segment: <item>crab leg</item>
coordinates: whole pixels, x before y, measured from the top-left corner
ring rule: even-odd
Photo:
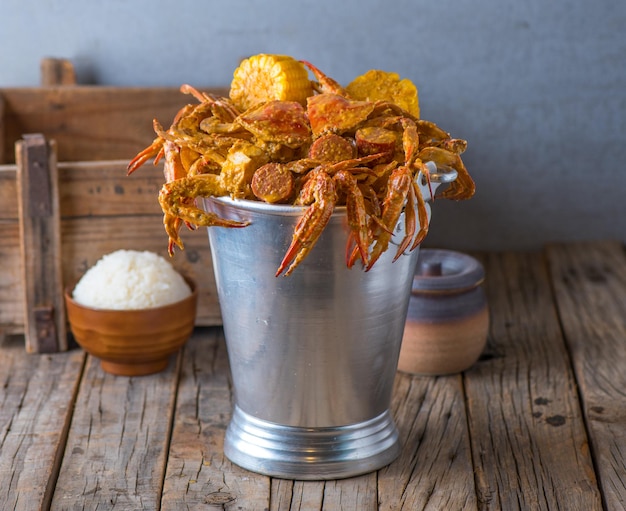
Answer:
[[[310,205],[296,224],[291,243],[276,273],[276,277],[285,271],[284,276],[290,275],[312,249],[328,222],[333,212],[337,197],[334,181],[325,171],[313,169],[312,174],[301,191],[298,201],[304,204],[310,203]]]
[[[234,228],[247,226],[249,222],[241,222],[222,218],[212,213],[199,209],[195,204],[195,197],[214,196],[226,195],[219,175],[202,174],[201,175],[185,177],[164,184],[159,194],[158,200],[164,213],[163,223],[169,238],[168,251],[172,256],[174,246],[178,246],[182,251],[183,245],[179,235],[180,220],[198,226],[208,226],[230,227]]]
[[[417,210],[419,219],[420,229],[414,240],[410,250],[414,250],[424,239],[428,233],[429,223],[428,214],[425,201],[417,184],[413,181],[412,187],[415,198],[417,202]]]
[[[160,154],[163,149],[163,144],[164,140],[159,136],[153,140],[152,144],[137,154],[129,163],[127,167],[127,175],[131,174],[152,158],[155,158],[154,163],[158,163],[156,157]]]
[[[405,235],[402,241],[399,245],[393,260],[396,261],[405,251],[409,246],[415,232],[417,223],[416,220],[416,213],[414,205],[416,200],[414,187],[412,184],[408,190],[406,205],[404,209],[405,213]]]
[[[361,182],[359,185],[364,201],[366,212],[369,218],[368,231],[367,240],[368,238],[368,252],[369,246],[372,242],[372,234],[375,227],[386,230],[387,228],[382,224],[381,215],[381,207],[375,190],[369,185]],[[348,238],[346,248],[346,263],[350,269],[356,262],[357,258],[360,258],[360,251],[355,241],[354,234],[350,232]],[[364,265],[367,265],[367,257],[365,260],[361,259]]]
[[[357,179],[347,170],[340,170],[334,177],[336,183],[341,191],[345,192],[346,200],[347,216],[351,232],[359,251],[361,259],[364,265],[367,265],[368,257],[368,248],[370,243],[368,223],[364,198],[361,190],[358,185]]]
[[[475,184],[459,155],[455,153],[440,147],[426,147],[419,151],[418,158],[424,161],[432,161],[439,167],[450,167],[456,170],[458,174],[457,179],[451,183],[450,187],[445,190],[440,196],[442,198],[456,200],[470,199],[475,193]]]
[[[181,158],[181,152],[180,148],[170,141],[164,140],[163,145],[163,151],[165,156],[164,169],[164,175],[166,182],[172,182],[178,179],[185,177],[187,173],[183,165]],[[183,223],[182,219],[178,217],[170,217],[168,214],[168,218],[164,218],[164,226],[169,238],[168,245],[168,252],[172,255],[175,243],[182,249],[182,243],[178,234]],[[180,197],[181,203],[188,207],[193,206],[194,202],[193,198]],[[193,226],[189,222],[185,222],[188,228],[192,230]]]
[[[387,194],[383,203],[382,214],[382,222],[385,228],[380,231],[377,237],[371,253],[369,263],[365,271],[369,271],[375,263],[386,250],[392,237],[394,228],[401,214],[412,183],[412,175],[409,169],[405,166],[401,166],[394,170],[389,179],[389,184]]]

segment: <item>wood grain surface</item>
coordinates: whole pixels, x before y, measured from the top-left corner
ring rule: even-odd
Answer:
[[[7,336],[0,348],[0,485],[0,509],[106,509],[322,511],[513,510],[621,511],[626,508],[626,400],[624,374],[626,355],[626,257],[621,243],[592,242],[550,246],[540,253],[479,253],[486,270],[486,289],[492,316],[488,344],[480,360],[466,372],[439,378],[397,373],[391,406],[403,446],[400,456],[388,466],[363,476],[327,481],[300,481],[273,478],[242,470],[223,456],[223,443],[234,400],[226,347],[221,326],[200,327],[163,373],[139,378],[114,377],[103,372],[97,360],[76,349],[53,355],[27,355],[18,336]]]
[[[5,106],[0,111],[0,163],[15,163],[13,146],[24,134],[39,133],[57,142],[59,148],[58,161],[87,161],[129,159],[155,139],[152,122],[155,117],[165,126],[169,125],[180,108],[189,103],[197,103],[195,99],[181,93],[177,87],[133,87],[127,88],[87,85],[59,86],[0,89],[0,98]],[[227,91],[223,89],[204,89],[203,91],[224,95]]]
[[[567,246],[550,246],[547,253],[558,310],[579,387],[582,404],[602,493],[608,509],[626,509],[626,270],[623,247],[616,243],[596,245],[580,243]]]

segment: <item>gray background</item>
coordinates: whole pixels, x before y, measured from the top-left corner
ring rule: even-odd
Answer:
[[[414,81],[419,90],[422,116],[470,143],[464,159],[477,184],[476,198],[465,202],[435,201],[428,245],[466,250],[481,249],[536,249],[546,242],[614,238],[626,241],[626,168],[626,2],[622,0],[467,0],[415,1],[405,0],[207,1],[112,0],[91,3],[83,0],[0,0],[0,87],[33,86],[39,85],[39,63],[43,57],[69,58],[74,64],[79,82],[121,86],[177,86],[185,82],[198,86],[227,86],[240,59],[255,53],[282,53],[309,60],[343,84],[372,67],[396,72]]]

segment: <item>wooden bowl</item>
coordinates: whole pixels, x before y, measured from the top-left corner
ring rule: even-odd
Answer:
[[[192,294],[183,300],[160,307],[136,310],[93,309],[79,304],[73,300],[71,287],[65,289],[65,303],[71,330],[78,344],[88,353],[100,359],[103,371],[113,374],[127,376],[138,376],[156,373],[166,369],[170,356],[180,350],[190,336],[194,328],[196,315],[198,291],[194,281],[185,279],[192,289]]]

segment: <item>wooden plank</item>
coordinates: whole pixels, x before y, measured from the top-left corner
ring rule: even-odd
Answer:
[[[172,413],[176,396],[177,377],[177,357],[173,355],[167,369],[161,373],[140,377],[121,377],[103,373],[98,360],[88,356],[85,372],[80,386],[66,448],[52,501],[52,509],[105,509],[109,510],[158,509],[167,455]]]
[[[0,222],[11,221],[17,221],[18,217],[17,190],[17,169],[15,165],[0,165]]]
[[[305,510],[316,511],[340,509],[344,511],[378,511],[377,490],[377,472],[372,472],[364,475],[337,480],[315,481],[286,480],[271,478],[271,500],[270,511],[294,511]]]
[[[492,315],[491,329],[486,353],[482,361],[465,374],[465,387],[479,509],[517,510],[578,509],[588,511],[601,510],[602,506],[576,390],[576,385],[556,313],[547,272],[540,254],[507,254],[489,254],[485,261],[486,288]]]
[[[24,294],[21,253],[20,248],[20,239],[18,222],[16,220],[11,222],[0,221],[0,256],[0,260],[3,268],[0,272],[0,333],[11,334],[24,333],[24,302],[22,298]]]
[[[186,247],[184,251],[177,251],[171,260],[167,254],[167,237],[162,225],[162,213],[156,197],[163,181],[162,167],[149,165],[130,176],[126,176],[126,160],[99,162],[63,162],[58,164],[59,180],[59,196],[61,215],[62,271],[64,285],[71,285],[103,255],[117,249],[151,250],[169,259],[176,269],[196,280],[199,286],[198,325],[221,325],[221,316],[212,267],[212,262],[206,228],[193,232],[183,227],[181,235]],[[16,167],[6,165],[0,167],[0,233],[4,242],[0,248],[4,269],[0,274],[0,328],[11,333],[24,331],[24,306],[15,300],[15,296],[23,296],[24,288],[21,279],[22,264],[20,254],[16,192]]]
[[[374,511],[379,510],[377,496],[377,472],[373,472],[359,476],[337,480],[317,481],[284,480],[272,478],[271,483],[271,502],[270,511],[314,511],[331,510],[354,511]]]
[[[376,511],[378,508],[377,502],[376,479],[376,472],[346,479],[325,481],[324,492],[323,506],[320,511],[328,509],[331,510],[354,511]]]
[[[0,92],[0,164],[6,161],[5,133],[6,129],[5,128],[6,124],[4,118],[5,106],[5,102],[3,97]]]
[[[114,160],[110,161],[78,162],[57,162],[60,213],[62,218],[81,216],[108,216],[153,214],[159,216],[163,215],[158,202],[158,193],[164,181],[162,164],[155,166],[149,163],[131,175],[127,176],[127,160]],[[18,219],[17,190],[17,168],[13,165],[0,165],[0,221]]]
[[[58,161],[80,161],[130,159],[155,138],[152,122],[155,117],[165,126],[169,126],[177,111],[186,104],[197,101],[180,92],[178,87],[122,88],[118,87],[77,85],[72,87],[62,86],[27,88],[10,88],[0,89],[5,104],[3,121],[4,132],[0,147],[4,145],[5,153],[0,163],[10,163],[14,161],[9,149],[25,133],[41,133],[51,140],[56,140],[59,150]],[[224,96],[228,91],[223,88],[203,88],[202,90]]]
[[[161,225],[162,211],[158,201],[158,194],[164,182],[163,165],[147,164],[128,177],[127,172],[128,160],[116,160],[112,161],[80,162],[66,162],[59,164],[61,216],[66,218],[88,216],[111,216],[126,215],[130,216],[151,214],[158,217]]]
[[[392,409],[398,427],[403,448],[400,457],[393,463],[380,471],[378,478],[378,499],[381,511],[395,511],[423,509],[477,510],[477,504],[469,434],[467,424],[462,377],[458,375],[435,378],[415,376],[398,372],[394,386]]]
[[[222,330],[218,328],[202,329],[187,343],[184,352],[173,431],[161,506],[162,511],[177,511],[181,509],[203,509],[212,505],[217,508],[251,510],[269,509],[270,481],[268,477],[249,472],[232,464],[223,454],[224,433],[231,416],[233,399],[226,351]]]
[[[72,285],[103,255],[118,249],[150,250],[169,260],[177,270],[195,280],[199,288],[197,326],[221,325],[221,313],[212,266],[212,261],[206,229],[201,229],[196,232],[183,232],[182,236],[186,247],[184,251],[177,251],[171,259],[167,254],[167,240],[159,216],[141,216],[131,218],[122,216],[115,218],[78,218],[61,221],[63,274],[64,285]],[[19,235],[17,223],[4,224],[0,221],[0,235],[5,242],[0,248],[0,255],[5,268],[0,274],[0,329],[10,333],[22,333],[24,328],[24,303],[16,297],[24,296],[19,248]]]
[[[49,57],[41,60],[40,67],[41,78],[40,82],[42,86],[64,85],[68,86],[72,85],[76,85],[76,77],[73,65],[69,60]]]
[[[297,481],[272,478],[271,483],[271,504],[270,511],[303,511],[322,510],[324,503],[325,482],[321,481]]]
[[[15,298],[24,296],[24,289],[22,283],[22,273],[18,216],[17,193],[17,170],[15,165],[0,165],[0,238],[2,242],[0,246],[0,260],[3,268],[0,274],[0,339],[5,335],[24,332],[24,302]],[[2,108],[3,100],[0,95],[0,136],[1,138],[3,127]],[[0,139],[0,161],[2,161],[2,140]]]
[[[25,302],[24,307],[26,350],[32,353],[48,353],[67,350],[67,335],[62,276],[60,220],[55,144],[46,140],[41,134],[24,135],[24,139],[16,143],[20,237],[21,257]]]
[[[611,511],[626,509],[626,276],[626,258],[623,245],[619,242],[581,243],[548,246],[547,254],[561,322],[569,348],[580,392],[600,484],[606,508]]]
[[[22,336],[8,337],[1,346],[0,367],[0,489],[0,509],[23,511],[48,508],[62,456],[84,360],[83,352],[76,350],[63,353],[40,355],[30,355],[24,352],[24,340]]]

